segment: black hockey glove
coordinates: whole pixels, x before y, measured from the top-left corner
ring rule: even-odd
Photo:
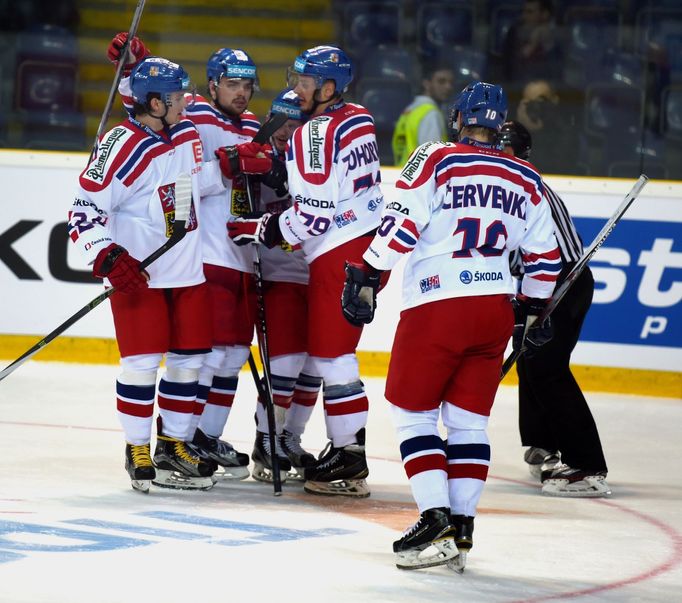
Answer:
[[[541,324],[537,319],[543,312],[547,304],[548,299],[530,298],[519,294],[513,301],[515,321],[512,339],[512,347],[515,352],[519,351],[525,346],[525,355],[530,358],[542,346],[552,339],[554,332],[551,317],[547,317]]]
[[[346,277],[341,302],[343,314],[347,321],[354,326],[362,327],[364,324],[368,324],[373,320],[376,307],[376,297],[380,284],[380,278],[381,272],[365,263],[360,264],[346,261],[345,267]]]
[[[270,248],[280,244],[283,240],[279,224],[279,215],[270,213],[254,212],[230,220],[227,224],[228,236],[233,240],[236,245],[241,246],[251,243],[260,243]]]
[[[286,197],[288,193],[288,177],[285,163],[273,157],[272,162],[272,167],[269,172],[260,176],[260,182],[265,185],[274,190],[278,198]]]

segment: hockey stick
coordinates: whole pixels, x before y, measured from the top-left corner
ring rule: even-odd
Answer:
[[[122,75],[126,61],[129,46],[132,39],[136,34],[145,4],[145,0],[138,0],[137,6],[129,29],[127,38],[123,46],[120,51],[120,56],[112,85],[97,131],[88,163],[92,161],[97,151],[100,138],[103,132],[109,117]]]
[[[256,242],[254,246],[254,273],[258,310],[258,344],[263,370],[263,380],[261,388],[257,388],[265,407],[268,420],[268,434],[270,441],[270,454],[272,468],[274,496],[280,496],[282,492],[282,486],[279,468],[279,462],[276,452],[276,433],[273,392],[266,324],[261,257],[259,246]],[[265,143],[289,118],[283,113],[275,113],[261,128],[252,141],[259,143]],[[245,175],[247,195],[251,213],[257,210],[250,179]],[[250,355],[249,362],[255,380],[258,373],[255,366],[252,355]]]
[[[578,261],[573,267],[559,287],[552,296],[542,313],[536,320],[543,321],[551,314],[595,254],[616,226],[626,211],[639,195],[648,181],[648,177],[642,174],[613,215],[607,222]],[[501,373],[501,380],[505,377],[520,355],[526,351],[526,347],[522,345],[520,349],[511,353],[504,362]]]
[[[186,223],[189,217],[192,203],[191,182],[189,174],[183,174],[178,177],[175,187],[175,219],[171,236],[165,243],[140,263],[140,270],[142,271],[182,240],[186,233]],[[0,381],[1,381],[74,324],[107,299],[116,291],[115,287],[110,287],[83,307],[0,372]]]

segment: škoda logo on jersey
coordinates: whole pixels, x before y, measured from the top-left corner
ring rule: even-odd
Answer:
[[[322,150],[327,129],[331,118],[322,116],[314,119],[310,122],[310,126],[308,132],[307,148],[306,152],[308,156],[308,165],[311,172],[324,172],[324,168]]]
[[[126,129],[121,127],[115,127],[109,134],[105,140],[99,145],[97,155],[96,162],[86,171],[85,175],[95,182],[103,183],[106,165],[113,153],[112,152],[115,146],[126,133]]]
[[[169,238],[173,234],[175,219],[175,183],[160,186],[158,190],[161,206],[164,216],[164,220],[166,228],[166,237]],[[192,202],[188,219],[184,229],[190,231],[196,229],[198,224],[194,207],[194,203]]]

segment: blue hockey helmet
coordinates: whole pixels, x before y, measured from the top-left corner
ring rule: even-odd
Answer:
[[[277,96],[273,101],[270,110],[270,114],[281,113],[287,115],[288,118],[302,121],[304,117],[301,110],[301,100],[295,92],[290,88],[286,88],[277,95]]]
[[[159,94],[166,105],[170,105],[170,94],[174,92],[191,91],[190,77],[181,65],[159,57],[150,56],[144,59],[134,67],[130,75],[130,84],[134,101],[142,105],[148,103],[148,95],[154,93]]]
[[[450,127],[453,132],[457,132],[457,118],[461,113],[462,119],[462,127],[471,126],[482,126],[498,131],[506,119],[508,107],[506,95],[501,86],[478,81],[474,81],[465,87],[454,102],[450,114]]]
[[[316,88],[321,88],[325,81],[330,80],[334,81],[337,93],[341,94],[345,91],[353,79],[353,70],[351,61],[344,51],[335,46],[318,46],[307,50],[300,54],[288,71],[288,82],[291,87],[295,87],[296,79],[299,75],[311,76],[315,78]]]
[[[211,55],[207,63],[206,71],[208,81],[215,81],[217,84],[222,77],[231,78],[244,78],[254,80],[255,85],[258,85],[257,69],[255,64],[248,54],[241,49],[221,48]]]

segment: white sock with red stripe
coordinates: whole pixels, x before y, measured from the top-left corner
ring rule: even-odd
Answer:
[[[249,356],[250,349],[245,346],[228,346],[221,349],[224,353],[221,365],[215,372],[210,387],[207,398],[198,426],[204,433],[213,437],[220,437],[224,430],[231,411],[238,384],[239,372]]]
[[[414,413],[391,404],[391,416],[400,445],[401,456],[414,498],[420,512],[433,508],[450,506],[448,491],[447,468],[444,443],[438,431],[439,409]]]
[[[319,376],[323,379],[324,387],[323,395],[327,433],[328,437],[332,440],[333,446],[339,448],[351,444],[357,443],[356,435],[359,430],[366,426],[368,410],[368,401],[359,374],[358,362],[355,354],[347,354],[336,358],[323,358],[311,356],[309,365],[311,369],[311,374]]]
[[[146,385],[134,385],[121,382],[123,374],[116,383],[117,405],[117,414],[125,435],[126,442],[135,445],[141,445],[150,442],[154,407],[156,373],[153,373],[153,383]]]
[[[488,417],[465,410],[449,403],[443,403],[442,417],[448,433],[447,443],[448,483],[451,510],[453,514],[474,516],[487,479],[491,456],[489,440],[486,432]]]
[[[302,435],[314,409],[322,383],[322,378],[309,375],[304,372],[301,372],[296,382],[290,407],[286,415],[284,429],[296,435]]]

